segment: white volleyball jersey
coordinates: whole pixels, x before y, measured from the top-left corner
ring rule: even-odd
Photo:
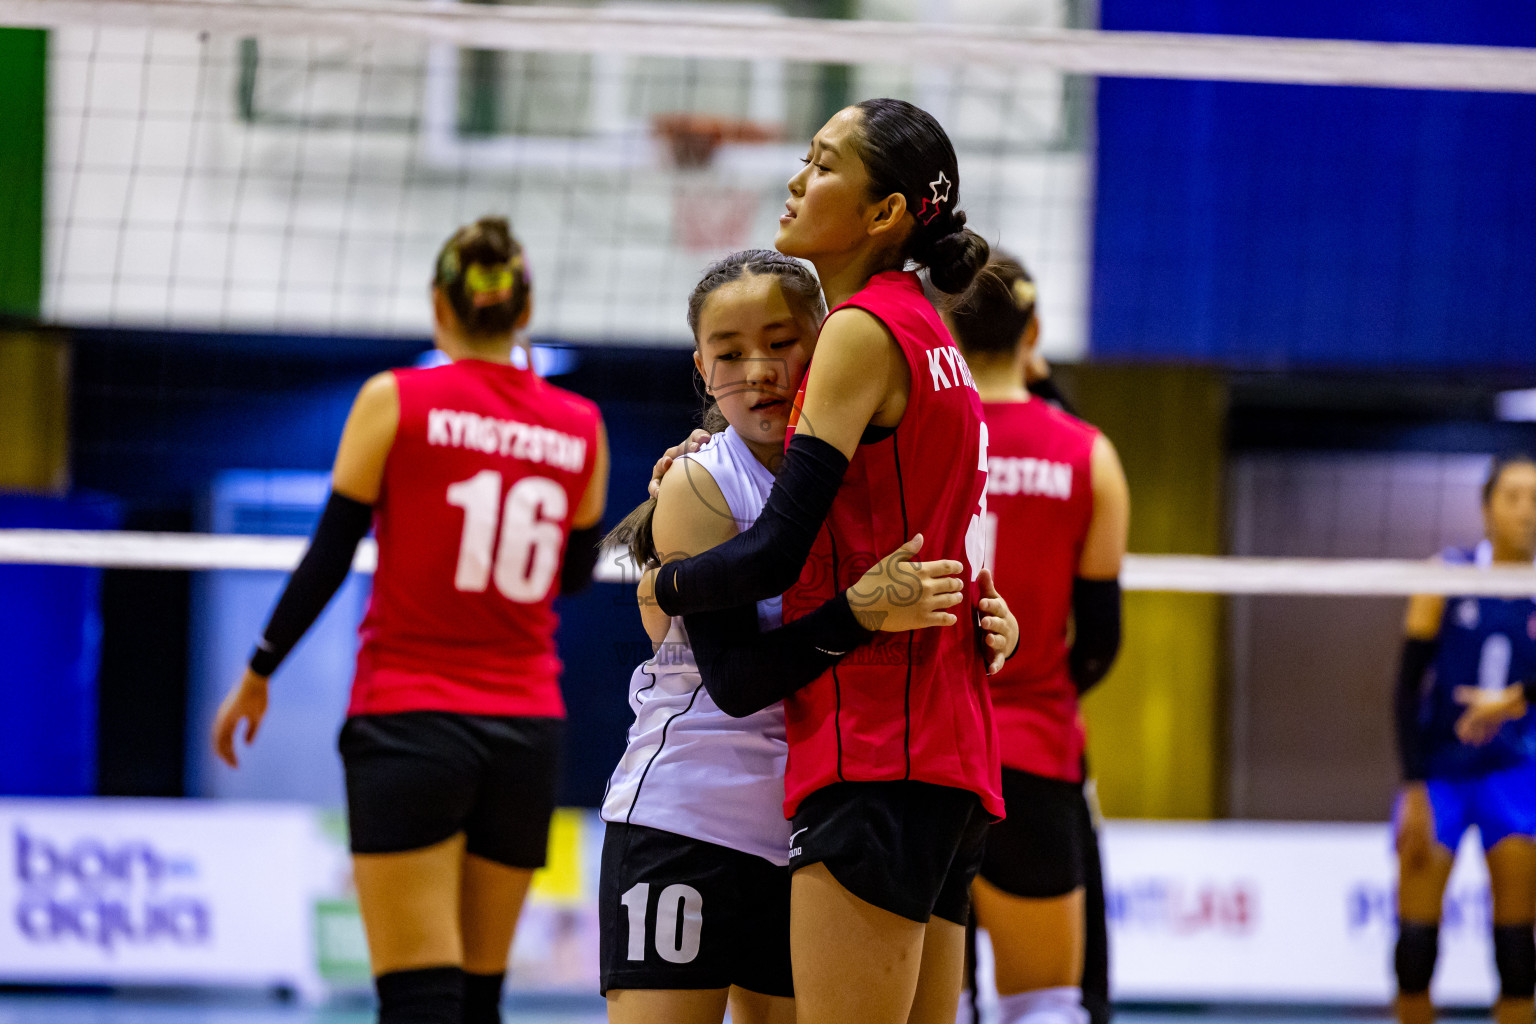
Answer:
[[[654,656],[632,673],[629,700],[635,715],[624,754],[610,780],[601,813],[605,821],[644,825],[755,855],[779,865],[787,865],[789,826],[783,815],[785,760],[788,752],[782,703],[744,718],[731,718],[718,708],[703,685],[681,617],[673,617],[668,634]],[[696,465],[677,465],[671,472],[708,472],[720,489],[740,531],[750,527],[762,510],[774,480],[732,428],[726,429],[688,459]],[[758,622],[764,631],[780,625],[780,598],[758,602]]]

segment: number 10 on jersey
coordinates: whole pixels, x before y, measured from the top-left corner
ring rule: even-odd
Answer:
[[[568,513],[568,499],[563,486],[548,478],[532,476],[517,480],[502,499],[503,476],[499,471],[487,469],[447,488],[447,503],[465,511],[454,582],[457,591],[471,593],[484,592],[492,580],[503,597],[518,603],[537,603],[547,596],[559,566],[564,537],[563,524]]]

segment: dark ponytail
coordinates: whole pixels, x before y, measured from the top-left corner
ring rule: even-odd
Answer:
[[[749,275],[777,277],[793,312],[817,326],[826,315],[825,300],[815,275],[802,262],[773,250],[745,250],[733,253],[715,262],[707,268],[690,296],[686,319],[697,344],[702,313],[707,300],[716,290]],[[613,529],[604,542],[604,547],[623,546],[641,570],[661,564],[655,548],[652,524],[657,503],[656,498],[650,497],[631,512]],[[713,435],[724,430],[730,425],[713,398],[706,396],[702,414],[702,428]]]
[[[433,284],[446,297],[466,334],[475,337],[498,337],[510,333],[527,307],[531,286],[521,245],[513,235],[507,219],[499,217],[483,217],[455,232],[441,249],[434,267]]]
[[[855,143],[870,179],[870,195],[877,200],[894,193],[903,194],[916,222],[903,256],[927,268],[932,284],[940,291],[953,294],[963,292],[986,262],[990,251],[987,241],[966,226],[965,212],[959,210],[958,158],[947,135],[932,114],[899,99],[881,98],[864,101],[856,105],[862,116]]]
[[[968,358],[1006,357],[1015,354],[1023,336],[1036,316],[1036,293],[1034,281],[1020,261],[994,250],[990,259],[963,294],[942,304],[963,354]]]

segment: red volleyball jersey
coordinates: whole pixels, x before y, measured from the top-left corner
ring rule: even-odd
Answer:
[[[1068,672],[1068,629],[1073,585],[1093,511],[1091,452],[1099,431],[1042,400],[996,402],[983,405],[989,429],[988,549],[997,587],[1018,620],[1021,633],[1018,651],[990,680],[1004,766],[1064,781],[1081,781],[1085,736],[1079,713],[1077,690]]]
[[[984,550],[987,429],[971,374],[913,272],[881,273],[844,304],[876,315],[900,346],[911,372],[911,395],[895,434],[858,448],[800,578],[782,598],[785,622],[803,616],[854,583],[870,566],[918,532],[924,536],[921,560],[956,559],[964,563],[965,599],[955,626],[882,634],[787,700],[786,816],[811,792],[840,781],[916,780],[975,791],[989,813],[1002,817],[998,744],[984,664],[972,615]],[[789,432],[792,436],[801,401],[797,401]]]
[[[349,715],[429,710],[476,714],[560,717],[564,714],[554,636],[558,618],[552,608],[570,522],[592,476],[600,417],[594,403],[543,381],[529,370],[481,360],[463,360],[435,368],[396,370],[401,416],[373,516],[380,555],[369,608],[360,629],[361,640]]]

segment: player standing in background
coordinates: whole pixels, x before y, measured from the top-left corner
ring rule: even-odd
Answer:
[[[1536,731],[1528,714],[1522,685],[1536,681],[1536,600],[1419,595],[1409,601],[1395,711],[1404,783],[1395,818],[1399,867],[1399,932],[1394,960],[1398,984],[1397,1013],[1402,1024],[1427,1024],[1435,1018],[1429,990],[1435,965],[1444,892],[1462,835],[1474,824],[1479,829],[1489,872],[1493,906],[1493,945],[1501,986],[1494,1013],[1498,1024],[1530,1024],[1536,987],[1536,760]],[[1529,566],[1536,557],[1536,462],[1526,455],[1495,458],[1482,494],[1486,538],[1474,549],[1447,551],[1442,559],[1453,564]]]
[[[988,832],[985,857],[973,889],[977,923],[991,935],[1002,1024],[1078,1024],[1088,1019],[1082,992],[1086,927],[1085,896],[1092,825],[1084,790],[1085,739],[1078,700],[1107,673],[1119,646],[1121,606],[1118,576],[1127,541],[1130,495],[1112,443],[1094,428],[1032,395],[1025,385],[1038,338],[1034,282],[1016,260],[996,253],[968,291],[950,305],[946,317],[977,382],[989,427],[988,548],[998,587],[1022,625],[1018,652],[990,681],[1001,746],[1003,791],[1010,814]]]
[[[1107,904],[1100,841],[1102,817],[1091,767],[1085,756],[1083,769],[1085,810],[1080,833],[1084,856],[1085,884],[1084,898],[1086,921],[1083,974],[1081,983],[1084,1008],[1088,1011],[1090,1024],[1108,1024],[1114,1014],[1110,994]],[[1076,415],[1073,405],[1057,387],[1048,362],[1039,351],[1037,343],[1032,342],[1033,352],[1026,362],[1024,377],[1030,394],[1048,402],[1069,415]],[[1038,329],[1029,335],[1038,341]]]
[[[502,218],[485,218],[456,232],[439,253],[432,281],[435,345],[454,361],[436,368],[389,371],[367,381],[354,404],[337,450],[331,496],[304,559],[287,584],[246,672],[218,712],[212,741],[221,759],[236,767],[235,733],[243,720],[251,743],[268,705],[268,679],[345,579],[358,544],[373,524],[380,558],[361,640],[347,721],[341,733],[353,869],[380,1006],[379,1024],[493,1024],[500,1021],[500,995],[512,937],[533,870],[544,864],[564,723],[552,603],[556,594],[585,588],[595,565],[607,487],[608,447],[597,406],[510,363],[514,336],[531,314],[531,288],[521,247]]]
[[[986,259],[987,247],[958,210],[958,168],[952,144],[931,115],[902,101],[879,98],[840,111],[814,136],[804,170],[793,178],[775,247],[813,263],[833,311],[826,320],[795,411],[786,459],[763,511],[752,527],[710,551],[660,567],[656,598],[667,615],[684,615],[699,667],[712,693],[752,690],[742,704],[761,707],[786,696],[785,681],[751,674],[752,664],[727,664],[734,634],[756,631],[755,616],[740,603],[784,594],[784,618],[790,623],[839,598],[881,555],[920,533],[928,556],[964,561],[967,606],[991,592],[982,564],[987,436],[979,397],[961,356],[907,263],[926,265],[937,288],[963,292]],[[982,643],[969,617],[953,625],[865,638],[866,646],[787,698],[786,813],[791,816],[792,948],[798,1020],[819,1024],[953,1021],[963,971],[964,927],[987,824],[1002,816],[996,741]]]
[[[603,803],[605,834],[600,899],[603,986],[613,1024],[719,1024],[728,1005],[737,1024],[787,1024],[795,1018],[789,949],[790,876],[786,867],[790,830],[784,816],[785,715],[781,702],[735,718],[716,705],[695,664],[684,623],[661,613],[651,596],[652,572],[639,586],[640,610],[656,654],[632,675],[630,701],[637,717]],[[708,269],[689,300],[689,323],[696,340],[695,364],[711,396],[705,420],[719,432],[663,479],[660,495],[639,506],[613,533],[641,567],[713,547],[755,522],[772,487],[793,398],[805,371],[825,309],[818,283],[805,265],[774,251],[754,250],[727,256]],[[753,657],[773,661],[775,675],[808,683],[839,658],[816,649],[843,643],[836,630],[817,627],[825,612],[780,629],[780,599],[757,602],[752,612],[765,632],[754,639]],[[884,562],[865,576],[870,598],[857,602],[865,615],[882,616],[886,627],[939,621],[938,613],[962,600],[960,580],[940,577],[960,571],[959,562],[906,563],[903,571],[936,584],[924,601],[897,603],[884,583],[893,568]],[[858,642],[863,631],[843,605],[832,610]]]

